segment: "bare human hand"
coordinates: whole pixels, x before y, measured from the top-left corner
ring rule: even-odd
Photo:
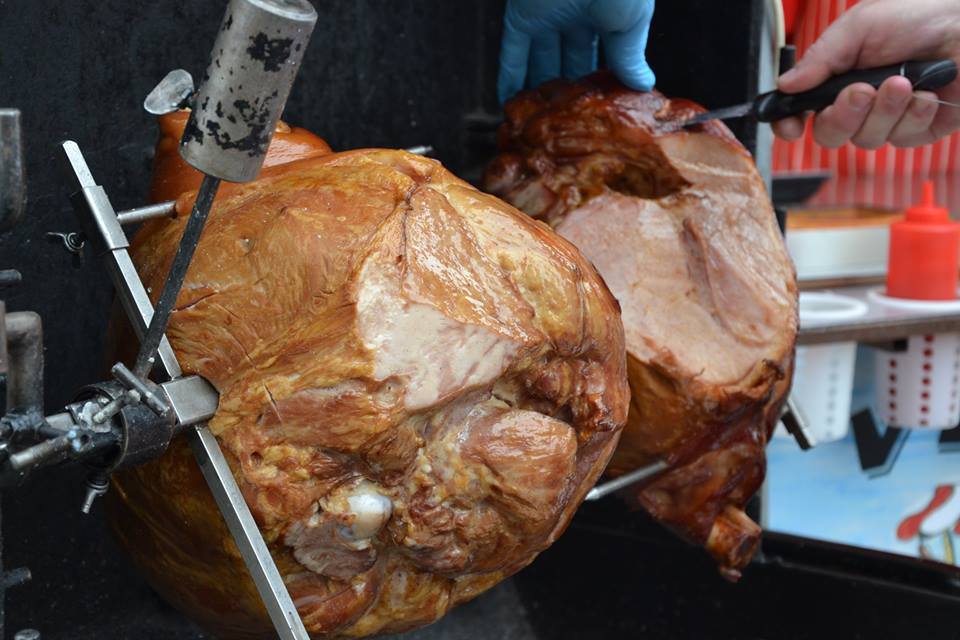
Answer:
[[[796,93],[811,89],[833,76],[852,70],[883,66],[911,60],[952,59],[960,63],[960,2],[953,0],[864,0],[844,14],[823,33],[793,69],[779,78],[780,91]],[[960,129],[960,108],[936,104],[935,99],[960,104],[960,79],[937,92],[915,92],[906,77],[889,78],[878,90],[864,83],[852,85],[841,92],[836,101],[814,117],[814,140],[823,147],[836,148],[850,141],[863,148],[875,149],[888,142],[900,147],[910,147],[931,143]],[[804,124],[803,118],[789,118],[774,124],[774,131],[781,138],[793,140],[802,136]]]

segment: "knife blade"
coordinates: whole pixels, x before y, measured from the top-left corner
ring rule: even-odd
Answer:
[[[922,62],[914,61],[870,69],[853,71],[833,77],[811,90],[795,94],[788,94],[777,91],[768,92],[747,103],[696,114],[682,124],[686,127],[715,119],[724,120],[753,115],[759,122],[772,122],[811,111],[819,111],[834,103],[841,90],[855,83],[866,83],[876,88],[891,77],[902,76],[910,80],[914,90],[932,91],[948,85],[958,77],[958,66],[952,59]]]

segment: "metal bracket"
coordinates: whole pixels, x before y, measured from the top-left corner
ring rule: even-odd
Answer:
[[[793,436],[801,450],[808,450],[814,447],[817,443],[816,439],[811,433],[809,427],[809,422],[804,412],[792,394],[789,394],[782,410],[780,419],[787,431]]]
[[[117,294],[138,338],[142,339],[153,313],[153,307],[148,294],[142,284],[127,250],[128,243],[117,216],[105,193],[95,182],[77,144],[72,141],[65,141],[61,145],[66,157],[73,184],[77,191],[81,193],[88,189],[99,195],[95,197],[73,197],[72,201],[80,221],[88,230],[87,236],[97,247],[98,253],[105,252],[107,270],[115,286]],[[181,371],[168,340],[165,336],[160,343],[158,354],[163,370],[172,378],[180,377]],[[127,286],[134,281],[140,286]]]

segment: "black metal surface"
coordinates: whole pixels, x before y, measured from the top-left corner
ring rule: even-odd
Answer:
[[[668,96],[685,97],[712,109],[745,102],[758,94],[759,54],[764,0],[739,0],[720,2],[705,0],[663,0],[658,2],[651,27],[648,59],[657,76],[657,88]],[[726,123],[747,148],[753,150],[756,143],[756,123],[744,119]]]
[[[910,594],[960,611],[960,575],[955,566],[882,552],[822,541],[817,541],[785,534],[768,533],[764,542],[762,563],[791,572],[853,582],[862,588],[886,590]]]
[[[6,299],[9,310],[36,310],[43,317],[48,359],[46,407],[58,411],[82,385],[108,377],[102,354],[112,292],[99,260],[86,260],[75,268],[70,254],[44,240],[45,232],[79,230],[67,198],[68,182],[57,172],[60,140],[75,139],[117,210],[144,205],[156,132],[152,117],[141,110],[142,99],[168,71],[179,66],[201,76],[225,3],[170,0],[0,0],[0,103],[22,109],[29,201],[21,224],[0,239],[1,266],[21,269],[25,283]],[[455,172],[473,179],[493,152],[489,123],[500,118],[494,91],[503,0],[446,1],[332,0],[316,4],[321,16],[283,119],[325,136],[334,148],[434,146],[436,156]],[[579,637],[622,634],[677,638],[694,633],[696,616],[720,630],[709,637],[775,637],[772,615],[754,627],[740,626],[783,578],[759,569],[767,578],[732,588],[718,579],[708,559],[679,545],[657,528],[646,527],[651,537],[646,542],[574,529],[527,571],[415,637],[426,638],[488,638]],[[200,638],[194,628],[152,594],[111,539],[95,505],[91,517],[80,516],[83,476],[81,469],[58,469],[4,496],[5,566],[30,566],[35,579],[9,593],[7,632],[34,625],[48,638]],[[659,2],[652,27],[649,56],[664,93],[692,98],[711,108],[742,102],[755,94],[760,0]],[[744,121],[731,124],[749,149],[755,143],[755,127]],[[623,514],[602,508],[598,520],[619,529]]]

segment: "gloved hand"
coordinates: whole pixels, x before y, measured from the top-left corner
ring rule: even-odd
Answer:
[[[655,0],[508,0],[505,12],[497,95],[503,103],[524,87],[525,80],[530,87],[557,77],[577,78],[593,71],[597,65],[598,40],[602,38],[608,64],[622,82],[633,89],[648,91],[654,87],[655,75],[646,62],[645,52]]]

